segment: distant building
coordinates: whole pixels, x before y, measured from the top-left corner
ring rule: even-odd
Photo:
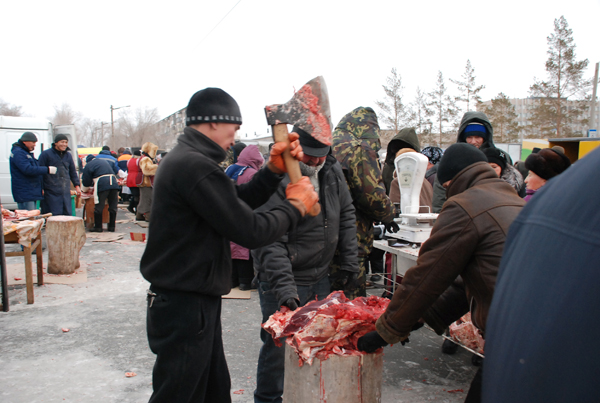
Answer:
[[[157,124],[159,128],[159,136],[160,136],[166,139],[166,148],[170,150],[176,145],[178,136],[183,133],[183,131],[186,125],[185,118],[186,120],[186,107],[185,107],[159,121]],[[239,130],[236,134],[235,140],[237,141],[241,140]],[[249,139],[243,139],[245,143]]]

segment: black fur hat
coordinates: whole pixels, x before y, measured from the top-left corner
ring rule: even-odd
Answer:
[[[186,110],[186,126],[195,124],[213,122],[230,123],[242,125],[242,120],[241,113],[238,105],[234,98],[220,88],[206,88],[195,93],[190,100]]]
[[[473,164],[479,162],[488,162],[484,153],[477,148],[467,143],[455,143],[448,148],[444,153],[438,167],[437,176],[439,183],[443,185],[446,182],[453,179],[460,171]]]
[[[560,150],[552,148],[544,148],[537,152],[529,155],[525,161],[525,166],[528,170],[532,171],[541,178],[547,180],[563,172],[571,165],[570,161]]]

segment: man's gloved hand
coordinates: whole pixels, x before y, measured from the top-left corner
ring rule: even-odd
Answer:
[[[424,321],[423,323],[420,319],[419,321],[415,323],[411,329],[413,331],[415,331],[419,329],[424,326]]]
[[[269,169],[278,174],[286,173],[287,171],[282,155],[283,153],[288,147],[285,142],[277,142],[272,147],[270,153],[268,164]],[[298,139],[299,135],[293,132],[288,134],[290,154],[299,161],[303,160],[304,155]]]
[[[352,272],[345,270],[341,270],[340,273],[344,275],[344,279],[343,281],[344,287],[344,291],[346,291],[350,292],[355,290],[358,286],[358,272]]]
[[[291,183],[287,185],[286,192],[286,196],[289,202],[300,211],[301,215],[304,216],[318,201],[318,195],[315,190],[308,177],[303,176],[300,181],[294,184]]]
[[[291,310],[293,311],[297,309],[298,307],[298,301],[294,298],[289,298],[281,305],[287,307]]]
[[[398,232],[399,228],[398,224],[393,220],[386,224],[385,225],[386,231],[394,233]]]
[[[57,167],[52,166],[48,166],[49,175],[50,174],[56,174],[57,170]]]
[[[381,337],[377,331],[373,331],[364,335],[358,339],[357,344],[357,348],[361,351],[367,352],[368,353],[372,353],[379,349],[388,345],[388,343]]]

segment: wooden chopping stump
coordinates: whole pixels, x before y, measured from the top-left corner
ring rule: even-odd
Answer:
[[[311,366],[306,363],[300,368],[298,354],[285,342],[285,367],[283,403],[290,403],[300,402],[305,403],[380,403],[383,371],[383,353],[380,352],[358,356],[342,356],[332,355],[325,360],[315,358]]]
[[[80,251],[84,244],[86,239],[85,230],[82,218],[69,216],[52,216],[47,219],[46,228],[46,232],[48,252],[48,273],[53,274],[71,274],[80,267],[79,256]]]

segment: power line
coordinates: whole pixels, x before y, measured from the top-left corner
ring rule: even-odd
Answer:
[[[221,23],[236,7],[242,0],[239,0],[225,15],[206,35],[194,48],[194,50],[200,46],[208,37]]]

